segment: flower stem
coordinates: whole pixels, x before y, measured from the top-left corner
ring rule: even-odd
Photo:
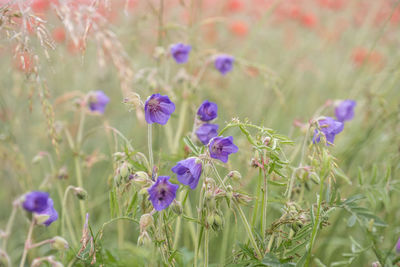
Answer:
[[[27,237],[25,242],[23,254],[20,263],[19,267],[24,267],[28,251],[29,251],[29,247],[30,247],[33,230],[35,224],[35,220],[33,219],[32,218],[28,232]]]
[[[183,131],[185,120],[187,112],[188,105],[188,101],[185,99],[182,104],[181,107],[180,115],[175,137],[174,142],[173,149],[173,153],[176,153],[179,147],[179,141]]]
[[[262,193],[263,197],[262,207],[261,222],[261,232],[264,239],[265,239],[266,233],[266,219],[267,215],[268,199],[268,178],[265,172],[265,170],[263,170],[264,177],[264,181]]]
[[[68,193],[73,187],[74,186],[68,186],[64,193],[64,195],[62,203],[62,207],[61,224],[61,236],[64,237],[65,237],[65,220],[67,219],[65,214],[66,212],[66,208]],[[72,226],[68,218],[68,226],[70,234],[71,239],[74,246],[77,245],[77,241],[74,233],[71,226]]]
[[[209,229],[206,228],[205,230],[204,241],[204,266],[207,267],[208,267],[209,255],[209,248],[208,250],[209,244]]]
[[[148,124],[148,148],[149,154],[150,170],[151,176],[153,175],[153,171],[154,163],[152,147],[152,125],[150,124]]]
[[[250,226],[243,211],[238,204],[234,201],[233,203],[238,211],[241,218],[245,226],[246,231],[252,245],[257,255],[255,256],[259,259],[261,259],[262,255],[262,254],[256,242]]]
[[[17,212],[18,204],[18,200],[13,203],[13,208],[6,227],[5,234],[2,245],[3,250],[6,251],[7,244],[9,237],[11,233],[12,227],[14,224],[15,217]]]
[[[84,188],[83,185],[82,177],[80,160],[78,155],[76,155],[74,159],[75,168],[76,172],[76,176],[77,182],[78,187],[83,188]],[[85,221],[85,206],[84,201],[79,201],[80,210],[82,222],[82,225],[84,225]]]
[[[313,245],[316,238],[316,237],[320,222],[320,216],[322,201],[322,197],[324,189],[324,180],[326,179],[321,179],[320,184],[320,191],[318,196],[317,197],[317,210],[315,220],[312,231],[309,248],[308,251],[308,255],[304,266],[309,266],[311,258]]]

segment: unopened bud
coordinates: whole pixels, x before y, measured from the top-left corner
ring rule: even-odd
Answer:
[[[237,181],[241,180],[242,177],[240,173],[239,172],[234,170],[235,171],[231,171],[228,173],[228,177],[235,181]]]
[[[211,214],[207,216],[207,223],[210,227],[211,226],[214,224],[214,216],[215,215]]]
[[[80,201],[81,200],[85,200],[87,199],[87,195],[88,195],[87,191],[82,188],[78,187],[74,187],[73,192],[74,190],[74,193]]]
[[[223,228],[224,223],[223,216],[222,218],[219,214],[215,214],[214,217],[214,224],[212,226],[213,230],[217,231],[221,230],[222,226]]]
[[[69,245],[67,241],[63,238],[59,236],[57,236],[53,238],[52,248],[59,250],[65,250],[69,248]]]
[[[121,177],[123,179],[127,178],[132,168],[132,165],[126,162],[124,162],[119,168],[118,170]]]
[[[147,214],[143,214],[140,219],[139,223],[141,231],[146,230],[149,226],[153,225],[153,220],[154,222],[152,215],[148,213]]]
[[[120,161],[121,160],[125,157],[125,153],[121,152],[115,152],[112,156],[114,157],[112,158],[116,161]]]
[[[132,179],[134,183],[140,186],[143,186],[147,184],[149,180],[149,177],[147,173],[142,171],[139,171],[134,174],[133,175]]]

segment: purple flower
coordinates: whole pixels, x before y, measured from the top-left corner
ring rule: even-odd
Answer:
[[[335,109],[335,114],[338,121],[343,122],[349,120],[351,120],[354,116],[354,109],[356,105],[356,102],[352,100],[345,100],[341,102],[340,102],[338,106]]]
[[[195,132],[199,140],[205,145],[207,145],[212,138],[217,136],[218,134],[218,130],[219,126],[216,124],[208,124],[206,123],[197,128],[196,132]]]
[[[169,119],[171,114],[175,111],[175,107],[174,103],[170,100],[168,96],[163,96],[157,93],[152,95],[146,100],[145,105],[145,118],[148,124],[157,123],[163,125],[165,125]]]
[[[49,194],[47,192],[33,191],[25,195],[25,200],[22,205],[24,209],[30,212],[40,212],[45,211],[48,205]]]
[[[177,165],[172,168],[172,172],[176,173],[178,181],[183,184],[189,186],[192,190],[196,188],[198,184],[202,171],[202,166],[201,162],[196,163],[197,159],[193,157],[178,162]]]
[[[400,252],[400,238],[399,238],[396,245],[396,250],[399,254]]]
[[[171,183],[168,180],[171,178],[168,176],[159,176],[155,184],[151,186],[148,190],[149,196],[150,194],[149,198],[152,203],[155,210],[160,211],[168,207],[176,197],[176,192],[179,186]]]
[[[214,119],[217,117],[218,107],[216,103],[210,102],[207,100],[205,100],[198,109],[197,114],[202,121],[209,121]]]
[[[106,94],[102,91],[98,90],[99,91],[92,92],[89,97],[89,107],[92,112],[97,112],[103,114],[105,111],[105,109],[110,100]]]
[[[316,129],[314,134],[313,141],[314,144],[320,142],[321,133],[325,135],[326,140],[330,143],[334,142],[335,135],[339,133],[343,130],[344,126],[345,125],[341,122],[336,120],[330,117],[325,117],[325,119],[322,119],[318,121],[318,123],[320,127],[320,132]]]
[[[50,224],[58,219],[58,214],[56,210],[54,209],[53,200],[50,198],[48,193],[44,192],[37,191],[33,191],[25,195],[25,199],[23,203],[22,202],[22,207],[29,212],[41,215],[47,215],[50,217],[43,223],[47,226],[51,225]]]
[[[229,154],[235,153],[238,151],[238,147],[233,143],[233,138],[232,136],[226,137],[225,138],[221,136],[219,137],[215,137],[210,141],[209,148],[210,156],[215,159],[218,159],[225,163],[229,160],[228,159]]]
[[[36,214],[47,215],[50,217],[42,224],[45,224],[47,226],[51,225],[50,224],[58,219],[58,214],[56,210],[54,208],[53,204],[53,200],[50,198],[48,198],[47,207],[44,211],[40,212],[36,212],[38,213]]]
[[[170,52],[177,63],[180,64],[186,63],[188,61],[190,50],[191,52],[191,47],[190,45],[186,45],[182,43],[171,45]]]
[[[233,69],[234,58],[232,56],[228,55],[220,55],[215,58],[214,67],[223,75],[227,74],[229,72]]]

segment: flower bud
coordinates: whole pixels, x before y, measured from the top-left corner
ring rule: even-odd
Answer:
[[[214,224],[213,222],[212,227],[214,231],[218,231],[221,230],[224,224],[224,219],[219,214],[215,214],[214,217]]]
[[[132,168],[132,165],[126,162],[122,162],[124,163],[119,167],[118,171],[122,179],[126,179],[128,176]]]
[[[58,179],[62,180],[64,179],[68,179],[69,176],[68,173],[66,166],[64,166],[60,168],[57,175]]]
[[[181,215],[183,211],[183,209],[181,203],[178,201],[174,200],[171,206],[172,211],[178,215]]]
[[[73,189],[74,193],[80,201],[81,200],[85,200],[87,199],[87,195],[88,195],[87,191],[82,188],[78,187],[74,187]]]
[[[121,152],[115,152],[112,156],[115,161],[119,161],[123,159],[125,157],[125,153]]]
[[[142,171],[139,171],[134,174],[132,179],[134,183],[140,186],[143,186],[147,184],[149,180],[149,177],[147,173]]]
[[[210,227],[211,226],[214,224],[214,216],[215,215],[211,214],[207,216],[207,223]]]
[[[36,223],[36,224],[41,225],[45,223],[43,222],[45,222],[51,217],[47,214],[40,214],[34,213],[34,215],[33,216]]]
[[[228,173],[228,177],[230,178],[234,181],[240,181],[242,177],[240,173],[238,171],[234,170],[235,171],[231,171]]]
[[[140,219],[139,223],[141,231],[146,230],[149,226],[153,225],[153,220],[154,222],[152,215],[148,213],[147,214],[143,214]]]
[[[59,236],[57,236],[53,238],[52,248],[59,250],[65,250],[69,248],[69,245],[67,241],[63,238]]]

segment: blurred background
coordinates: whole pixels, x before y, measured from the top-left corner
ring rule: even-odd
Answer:
[[[354,118],[337,137],[331,150],[341,168],[353,185],[337,179],[342,197],[362,193],[367,197],[364,203],[388,225],[377,230],[381,236],[379,247],[390,250],[400,234],[399,220],[400,126],[400,49],[400,2],[388,0],[365,1],[359,0],[266,0],[132,1],[96,1],[95,8],[85,13],[81,6],[90,6],[95,1],[74,1],[69,7],[81,10],[82,17],[68,18],[82,27],[68,27],[59,2],[54,0],[28,0],[31,13],[41,19],[24,26],[18,18],[7,24],[2,14],[0,52],[1,56],[0,71],[0,227],[4,227],[11,211],[13,199],[29,190],[43,188],[52,192],[56,208],[61,208],[53,182],[46,182],[53,173],[57,173],[63,188],[73,182],[75,173],[72,154],[63,131],[66,127],[74,136],[80,123],[76,99],[89,91],[102,90],[109,96],[110,102],[103,116],[91,115],[86,117],[82,160],[84,185],[89,194],[88,205],[93,229],[98,229],[109,217],[108,191],[113,174],[113,162],[111,156],[116,150],[113,134],[107,127],[118,129],[138,151],[146,151],[146,127],[139,111],[135,112],[129,92],[135,92],[144,100],[155,90],[169,95],[174,102],[186,97],[191,99],[183,132],[189,135],[197,108],[205,98],[219,105],[218,123],[222,125],[236,117],[271,128],[293,140],[295,144],[284,151],[295,166],[299,160],[298,150],[303,140],[308,121],[316,115],[333,116],[335,101],[350,99],[357,101]],[[370,242],[360,228],[348,224],[349,213],[335,210],[329,219],[329,225],[320,232],[313,253],[326,264],[345,259],[342,253],[351,252],[350,235],[363,247],[368,247]],[[243,174],[243,191],[251,193],[255,190],[257,171],[250,168],[251,150],[243,137],[236,142],[242,152],[233,158],[231,164]],[[183,142],[178,151],[171,152],[162,127],[155,127],[155,154],[161,169],[168,170],[183,151]],[[191,44],[193,49],[187,66],[176,65],[168,53],[170,45],[179,42]],[[210,57],[218,52],[235,56],[234,71],[222,77],[210,62]],[[203,76],[196,90],[184,97],[178,81],[187,74],[195,75],[203,70]],[[17,260],[23,246],[25,230],[15,232],[9,247],[10,256]],[[129,262],[130,257],[147,257],[149,253],[133,246],[113,255]],[[353,261],[354,266],[367,266],[376,258],[371,250],[365,250]],[[305,207],[314,201],[317,185],[310,183],[305,192],[303,203]],[[44,24],[52,47],[41,44],[38,35],[40,23]],[[271,203],[269,224],[280,216],[281,204]],[[232,256],[229,250],[222,256],[217,249],[210,249],[211,262]],[[38,238],[57,233],[59,224],[36,232]],[[243,233],[235,229],[226,241],[233,246]],[[112,226],[104,235],[104,244],[116,242]],[[126,231],[126,239],[136,243],[138,232],[137,228]],[[53,163],[43,160],[36,164],[31,161],[39,154],[51,156]],[[285,190],[271,186],[271,198],[279,198]],[[22,28],[26,29],[28,41],[12,34]],[[85,15],[98,22],[85,29]],[[4,1],[0,4],[12,9],[19,1]],[[178,121],[174,116],[170,123],[173,131],[177,129]],[[36,89],[37,76],[42,83],[41,89]],[[70,199],[71,207],[78,207],[77,202]],[[222,238],[218,233],[210,241]],[[230,133],[238,137],[239,131],[235,130]],[[22,220],[17,222],[21,227],[26,224]],[[71,218],[80,216],[71,212]],[[233,222],[235,218],[224,218]]]

